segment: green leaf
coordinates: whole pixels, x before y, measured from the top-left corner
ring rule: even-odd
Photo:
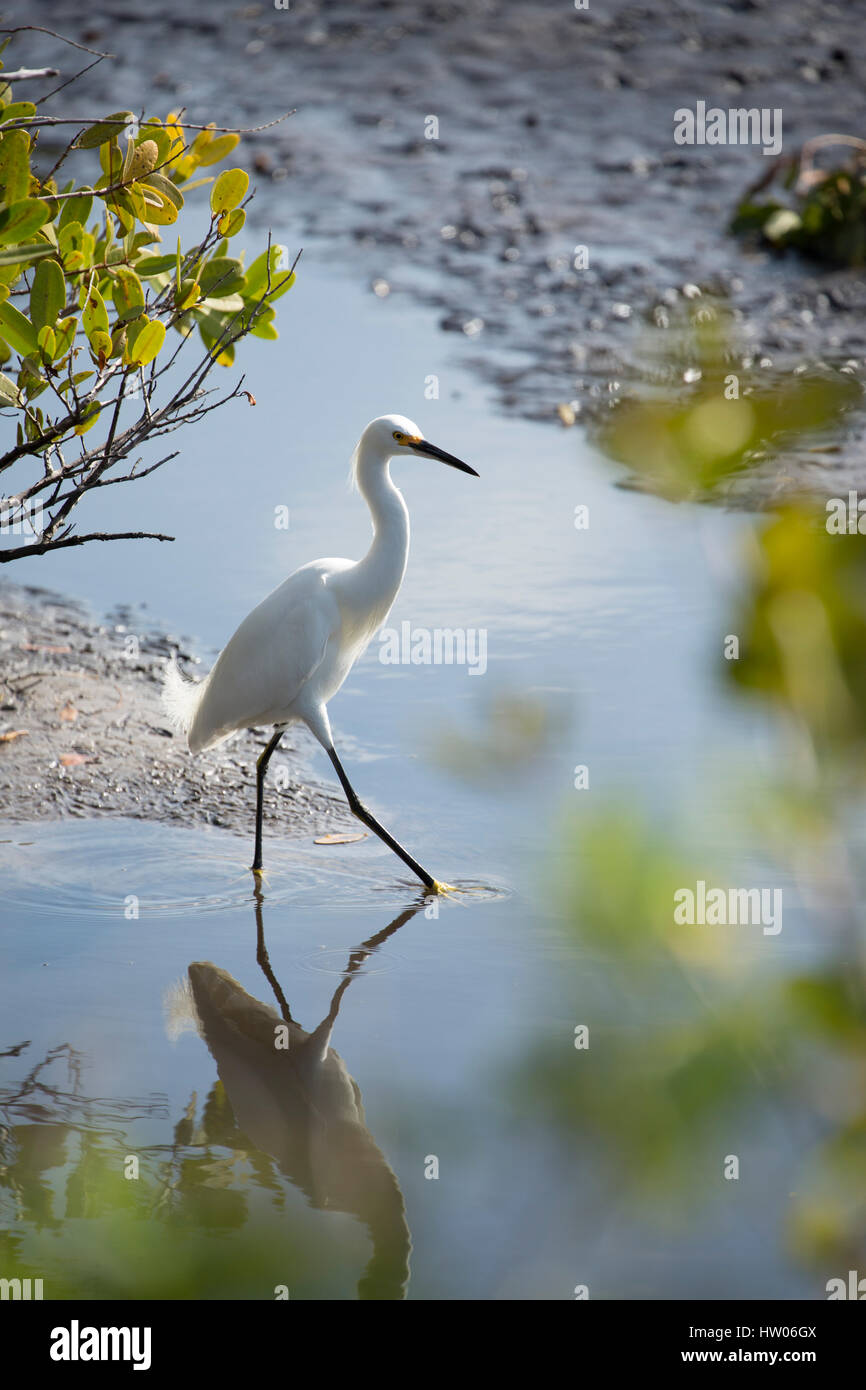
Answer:
[[[273,340],[278,338],[278,332],[272,323],[275,317],[275,311],[268,307],[264,307],[255,314],[250,332],[252,336],[262,339]]]
[[[226,296],[213,295],[201,300],[201,307],[209,309],[232,317],[248,307],[246,302],[239,293]]]
[[[160,122],[158,118],[149,118],[141,126],[140,136],[136,141],[137,146],[148,140],[152,140],[156,144],[158,153],[156,163],[160,165],[164,164],[171,152],[171,138]]]
[[[154,188],[170,201],[180,211],[184,205],[184,197],[180,191],[173,182],[158,171],[154,171],[140,177],[140,182]]]
[[[101,121],[90,126],[78,139],[75,147],[79,149],[90,149],[116,138],[122,133],[123,129],[133,121],[133,113],[129,111],[120,111],[107,116]]]
[[[218,364],[227,366],[232,364],[234,353],[234,345],[225,343],[223,336],[230,322],[229,318],[210,309],[193,311],[197,321],[202,339],[210,354],[216,354],[215,359]],[[217,346],[223,340],[221,346]]]
[[[233,237],[243,228],[246,218],[246,214],[243,208],[237,208],[221,215],[218,224],[218,230],[221,236],[227,238]]]
[[[29,153],[30,147],[30,138],[24,130],[9,131],[0,138],[0,187],[3,191],[5,201],[10,204],[27,197],[30,184]]]
[[[137,218],[144,218],[144,206],[140,199],[134,199],[131,190],[118,190],[106,199],[106,205],[117,220],[125,236],[134,230]]]
[[[212,212],[216,214],[221,214],[236,208],[246,194],[249,184],[249,176],[243,169],[235,168],[223,172],[216,181],[212,189],[210,200]]]
[[[18,387],[4,374],[0,373],[0,404],[17,406],[22,403],[20,393]]]
[[[140,276],[147,278],[158,276],[175,268],[176,259],[174,255],[166,255],[162,256],[143,256],[135,262],[135,269]]]
[[[110,355],[112,348],[112,339],[108,332],[101,330],[93,330],[88,336],[92,353],[97,359],[101,366]]]
[[[98,401],[93,401],[86,409],[81,423],[75,426],[74,433],[81,436],[95,425],[102,408]]]
[[[24,119],[28,119],[36,115],[37,108],[34,103],[25,101],[11,103],[5,107],[0,115],[0,123],[5,124],[13,120]]]
[[[20,261],[10,263],[5,260],[5,253],[0,253],[0,290],[6,289],[6,294],[0,294],[0,298],[8,298],[10,290],[22,276],[24,268]]]
[[[272,287],[267,296],[268,305],[272,303],[280,298],[293,287],[296,281],[296,275],[294,271],[277,271],[272,280]]]
[[[76,386],[81,382],[95,375],[92,370],[86,370],[72,375],[71,381],[67,379],[58,385],[57,389],[61,394],[65,394],[70,390],[72,386]]]
[[[122,356],[126,348],[127,336],[127,325],[118,321],[116,324],[111,336],[111,346],[109,356],[112,357]]]
[[[28,319],[9,303],[0,303],[0,333],[18,354],[38,353],[38,345],[36,331]]]
[[[60,229],[73,222],[78,222],[84,227],[91,213],[93,193],[89,187],[83,187],[76,191],[76,196],[63,200],[58,225]]]
[[[59,237],[59,249],[65,271],[79,270],[88,267],[93,261],[95,246],[95,239],[91,233],[86,233],[79,223],[71,222],[61,230]]]
[[[99,146],[99,159],[103,174],[94,186],[96,192],[109,185],[113,185],[119,181],[121,175],[123,163],[123,158],[118,141],[113,139]]]
[[[45,242],[37,242],[23,245],[18,245],[0,250],[0,266],[9,265],[23,265],[54,254],[52,246]]]
[[[213,258],[203,266],[199,279],[203,296],[208,297],[221,297],[234,294],[246,287],[242,263],[236,258]]]
[[[140,207],[136,206],[136,214],[141,221],[158,226],[171,225],[178,219],[178,209],[175,201],[148,179],[139,181],[127,191],[129,197],[139,199]]]
[[[208,332],[204,324],[200,324],[199,329],[202,340],[211,355],[217,364],[226,367],[231,366],[234,360],[234,344],[229,344],[220,349],[216,348],[217,338]]]
[[[0,208],[0,243],[21,242],[38,230],[48,218],[50,211],[43,200],[25,198]]]
[[[200,286],[196,280],[189,278],[182,280],[180,287],[175,290],[175,305],[178,310],[185,310],[198,303],[201,296]]]
[[[49,208],[49,218],[43,225],[38,234],[38,239],[44,239],[48,242],[56,252],[58,247],[58,240],[56,231],[53,220],[57,216],[58,208],[57,203],[55,199],[50,199],[46,201]]]
[[[240,138],[238,134],[228,133],[207,142],[203,148],[196,149],[196,142],[194,142],[192,149],[195,153],[198,166],[209,167],[224,158],[239,144]],[[205,131],[199,134],[204,135]]]
[[[268,288],[270,258],[270,289],[267,296],[269,302],[280,297],[290,289],[295,279],[294,273],[279,267],[281,261],[288,256],[287,248],[279,244],[274,244],[251,264],[247,272],[244,293],[245,299],[259,300]]]
[[[62,269],[55,259],[41,261],[37,267],[33,279],[30,297],[30,314],[33,325],[39,330],[44,326],[53,327],[66,302],[66,286]]]
[[[57,323],[55,331],[56,337],[55,357],[60,358],[64,356],[73,343],[77,327],[77,319],[71,316]]]
[[[117,267],[113,272],[112,296],[117,313],[117,317],[122,323],[137,317],[144,311],[145,299],[144,291],[138,276],[135,271],[128,267]]]
[[[100,333],[108,336],[109,324],[107,312],[103,298],[96,286],[92,285],[87,292],[82,309],[82,321],[85,332],[95,351],[99,350],[94,344],[94,335]]]
[[[130,351],[130,359],[134,364],[142,366],[146,365],[154,359],[162,348],[165,337],[165,326],[158,319],[146,322],[136,336]]]
[[[50,325],[46,324],[39,330],[37,338],[39,347],[44,356],[48,360],[53,359],[56,354],[56,336],[53,329]]]

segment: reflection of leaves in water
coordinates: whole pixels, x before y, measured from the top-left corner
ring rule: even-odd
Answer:
[[[808,373],[778,373],[763,363],[759,368],[736,342],[730,313],[721,305],[700,297],[675,312],[666,310],[664,322],[645,343],[642,358],[643,389],[616,404],[597,431],[597,444],[612,458],[627,465],[652,489],[674,499],[700,496],[783,441],[835,425],[844,412],[862,399],[862,388],[844,371],[834,371],[827,367]]]
[[[206,962],[192,963],[188,982],[169,991],[169,1031],[177,1037],[190,1008],[221,1072],[201,1106],[195,1093],[174,1126],[171,1144],[141,1144],[128,1125],[165,1111],[166,1104],[95,1100],[84,1093],[79,1059],[70,1047],[55,1049],[16,1086],[0,1093],[6,1125],[0,1129],[0,1206],[6,1187],[21,1236],[0,1241],[0,1271],[4,1277],[45,1278],[49,1297],[222,1298],[245,1296],[273,1297],[276,1286],[324,1286],[360,1261],[358,1234],[337,1218],[343,1213],[360,1219],[374,1247],[357,1285],[361,1299],[403,1298],[408,1280],[411,1243],[400,1184],[366,1126],[359,1088],[330,1044],[342,997],[370,955],[424,906],[421,896],[379,932],[352,951],[325,1018],[310,1035],[293,1019],[268,959],[263,933],[262,894],[256,894],[257,958],[282,1007],[279,1014],[246,992],[229,974]],[[318,1230],[286,1199],[290,1184],[330,1218]],[[75,1084],[65,1091],[46,1070],[65,1057]],[[291,1047],[275,1049],[275,1025],[290,1030]],[[45,1244],[41,1232],[63,1233],[62,1243]],[[22,1044],[0,1055],[10,1061],[27,1050]],[[131,1177],[125,1166],[129,1156],[138,1161],[138,1172]]]
[[[277,1231],[258,1205],[252,1222],[247,1189],[268,1194],[272,1210],[285,1207],[284,1191],[273,1161],[254,1150],[235,1124],[221,1083],[215,1082],[197,1123],[195,1097],[176,1126],[173,1145],[140,1145],[130,1128],[134,1122],[166,1115],[164,1099],[132,1100],[88,1096],[82,1087],[82,1057],[66,1045],[53,1049],[17,1083],[0,1089],[0,1218],[13,1229],[0,1237],[0,1264],[4,1277],[47,1277],[47,1297],[233,1297],[257,1288],[264,1297],[272,1296],[273,1286],[303,1272],[306,1237],[287,1242],[286,1231]],[[140,1160],[139,1180],[124,1177],[124,1159],[132,1153]],[[40,1232],[63,1232],[62,1249],[43,1243]],[[226,1229],[241,1233],[229,1246],[213,1241]],[[183,1244],[178,1245],[177,1226],[184,1228]],[[7,1050],[7,1057],[27,1048]]]
[[[15,1220],[31,1221],[36,1229],[61,1227],[62,1215],[58,1213],[55,1192],[46,1175],[56,1170],[67,1169],[67,1214],[82,1214],[89,1195],[99,1184],[97,1172],[105,1161],[103,1139],[121,1146],[127,1125],[133,1120],[164,1111],[164,1102],[142,1101],[87,1097],[81,1087],[81,1056],[66,1044],[50,1050],[17,1084],[0,1088],[0,1191]],[[4,1058],[26,1052],[26,1048],[4,1051]]]

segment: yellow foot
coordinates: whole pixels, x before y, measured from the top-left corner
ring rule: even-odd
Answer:
[[[447,883],[434,880],[433,888],[429,891],[436,894],[446,895],[457,890],[451,885]]]

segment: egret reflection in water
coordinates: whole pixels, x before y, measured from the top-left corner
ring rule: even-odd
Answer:
[[[277,1010],[249,995],[227,971],[196,961],[181,986],[169,990],[169,1034],[193,1024],[205,1039],[220,1073],[202,1092],[195,1090],[172,1125],[167,1095],[152,1091],[142,1097],[94,1094],[85,1074],[100,1062],[65,1043],[30,1061],[31,1043],[17,1043],[0,1051],[0,1265],[6,1278],[44,1279],[45,1298],[271,1297],[281,1283],[301,1296],[333,1287],[346,1271],[362,1299],[402,1299],[408,1283],[411,1242],[402,1193],[395,1174],[367,1128],[359,1087],[330,1043],[344,992],[374,951],[422,909],[423,897],[351,952],[321,1023],[309,1033],[294,1020],[265,948],[260,893],[255,904],[257,959],[277,1000]],[[374,1247],[366,1266],[346,1227],[326,1213],[344,1213],[359,1220]],[[287,1200],[289,1186],[305,1197],[311,1220]],[[276,1050],[274,1028],[287,1028],[288,1050]]]
[[[309,1033],[295,1019],[271,967],[264,939],[263,894],[256,889],[257,959],[274,993],[279,1010],[253,997],[226,971],[209,962],[192,962],[187,973],[200,1031],[214,1059],[237,1125],[256,1147],[276,1160],[280,1172],[305,1194],[313,1207],[353,1214],[367,1226],[374,1252],[357,1288],[361,1299],[399,1299],[404,1297],[409,1278],[410,1235],[402,1192],[393,1170],[367,1128],[359,1086],[330,1042],[344,993],[371,953],[422,909],[424,900],[407,908],[385,928],[352,951],[324,1019]]]

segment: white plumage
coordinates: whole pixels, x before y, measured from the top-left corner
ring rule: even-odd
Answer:
[[[175,727],[186,735],[193,754],[213,747],[244,728],[275,726],[277,732],[259,760],[255,871],[261,870],[261,811],[264,770],[284,728],[292,722],[304,722],[331,757],[353,811],[403,859],[431,890],[440,887],[359,802],[335,753],[326,706],[389,614],[404,578],[409,546],[409,516],[403,497],[390,478],[389,459],[402,453],[437,459],[476,476],[474,469],[425,441],[416,425],[404,417],[391,414],[372,421],[364,431],[352,459],[352,476],[371,513],[374,535],[369,551],[359,562],[336,558],[317,560],[295,571],[243,620],[202,682],[186,681],[173,660],[167,664],[163,697],[166,712]]]

